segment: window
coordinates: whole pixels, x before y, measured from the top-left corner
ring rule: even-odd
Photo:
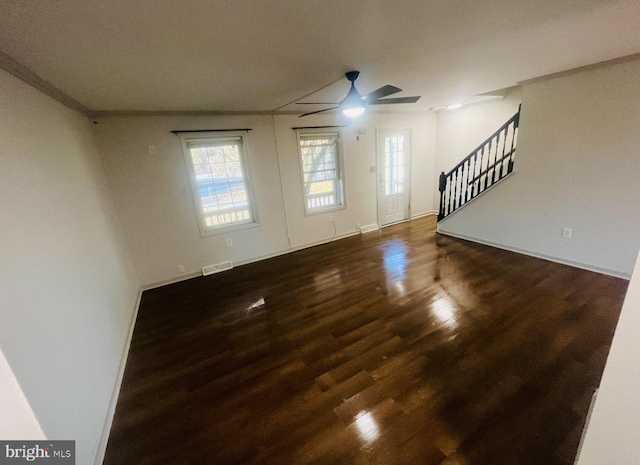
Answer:
[[[301,163],[303,182],[305,213],[309,214],[344,207],[344,189],[342,177],[342,162],[340,142],[340,132],[314,132],[298,131],[298,141]]]
[[[384,152],[385,180],[385,194],[387,196],[404,193],[405,181],[404,176],[405,172],[404,165],[404,154],[405,140],[403,136],[397,135],[384,137]]]
[[[200,222],[201,231],[204,235],[218,232],[223,229],[227,230],[231,227],[238,227],[257,223],[248,178],[245,148],[246,146],[243,135],[227,135],[220,137],[182,137],[184,151],[190,171],[193,195]]]

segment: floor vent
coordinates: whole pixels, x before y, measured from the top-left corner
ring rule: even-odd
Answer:
[[[213,274],[231,269],[234,267],[231,261],[222,262],[215,264],[209,265],[202,268],[203,276],[207,276]]]
[[[362,226],[360,229],[361,233],[364,234],[369,232],[378,230],[379,228],[380,227],[376,224],[372,224],[370,225]]]

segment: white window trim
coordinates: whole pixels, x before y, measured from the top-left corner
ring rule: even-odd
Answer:
[[[301,179],[301,191],[303,203],[303,207],[305,216],[311,216],[338,210],[346,209],[346,191],[344,171],[343,140],[342,128],[320,128],[318,129],[296,129],[296,135],[297,155]],[[314,135],[333,134],[338,133],[337,150],[336,154],[338,159],[336,164],[338,185],[341,200],[341,204],[324,208],[320,208],[308,211],[305,193],[305,183],[304,172],[300,142],[300,135]]]
[[[258,214],[250,170],[249,152],[246,134],[244,131],[234,132],[229,132],[220,133],[218,132],[207,132],[195,134],[180,134],[180,139],[183,153],[183,157],[185,162],[192,194],[193,201],[201,237],[206,237],[259,226]],[[207,227],[205,217],[201,202],[195,170],[192,160],[190,151],[187,142],[205,142],[208,140],[218,140],[226,138],[240,138],[242,141],[242,152],[240,157],[249,201],[249,206],[251,210],[253,221],[251,222],[218,227]]]

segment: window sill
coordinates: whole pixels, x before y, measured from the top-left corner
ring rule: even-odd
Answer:
[[[213,229],[206,229],[202,227],[200,229],[200,234],[203,238],[237,231],[247,229],[255,228],[260,226],[259,222],[253,222],[251,223],[245,223],[236,225],[232,225]]]
[[[346,209],[346,205],[339,205],[337,206],[329,207],[321,209],[317,209],[312,211],[309,211],[305,210],[305,216],[313,216],[317,215],[334,211]]]

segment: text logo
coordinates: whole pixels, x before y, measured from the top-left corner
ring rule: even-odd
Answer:
[[[62,465],[75,465],[75,441],[65,440],[54,440],[50,441],[0,441],[0,465],[35,464]]]

